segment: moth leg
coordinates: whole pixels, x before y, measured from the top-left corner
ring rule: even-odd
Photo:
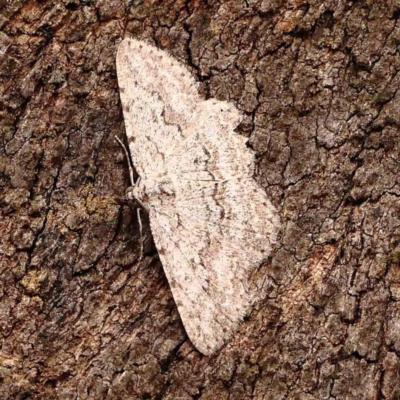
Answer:
[[[128,187],[125,192],[125,197],[129,200],[136,200],[140,205],[146,212],[149,212],[148,208],[144,205],[140,199],[136,198],[134,194],[133,193],[133,189],[134,187],[139,185],[141,179],[140,176],[138,178],[136,182],[134,181],[133,168],[130,156],[128,151],[126,147],[120,139],[116,136],[115,137],[115,138],[121,146],[123,149],[128,163],[130,180],[132,185]]]
[[[131,186],[135,186],[135,183],[133,173],[133,168],[129,154],[129,153],[126,147],[120,139],[116,136],[115,137],[115,138],[124,150],[126,158],[128,163],[129,173],[131,184]],[[128,191],[127,194],[128,196]],[[128,189],[130,189],[129,187]]]
[[[131,182],[131,186],[127,188],[125,194],[126,198],[130,200],[134,200],[138,201],[141,206],[148,212],[147,208],[144,205],[141,201],[134,196],[133,192],[133,188],[138,185],[140,181],[140,177],[139,176],[136,182],[134,180],[132,163],[130,158],[129,153],[126,147],[120,139],[116,135],[115,138],[123,149],[128,163],[130,180]],[[141,217],[141,210],[139,207],[136,209],[137,213],[137,217],[139,226],[140,238],[140,248],[139,263],[143,257],[143,246],[144,248],[143,241],[144,243],[143,236],[143,227]]]
[[[143,250],[144,245],[143,232],[143,228],[141,218],[141,209],[139,208],[137,208],[137,217],[139,226],[140,238],[140,250],[139,263],[142,259],[143,255],[144,248]]]

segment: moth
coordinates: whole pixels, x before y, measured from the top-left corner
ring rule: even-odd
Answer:
[[[223,101],[201,98],[196,81],[187,68],[166,52],[143,41],[127,38],[119,46],[116,63],[119,87],[130,154],[139,177],[130,193],[148,212],[154,241],[185,329],[193,345],[203,354],[210,355],[221,347],[237,328],[250,306],[253,295],[248,288],[249,272],[263,262],[268,257],[279,230],[279,219],[275,208],[268,199],[264,190],[254,179],[254,152],[246,146],[247,139],[234,131],[242,119],[241,114],[233,104]]]

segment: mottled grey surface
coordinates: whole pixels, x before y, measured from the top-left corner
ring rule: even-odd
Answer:
[[[273,0],[221,1],[21,1],[1,2],[0,21],[0,199],[1,203],[0,268],[0,398],[5,399],[304,399],[399,399],[400,362],[400,225],[399,144],[400,108],[399,77],[400,9],[397,1],[321,1],[305,2]],[[267,295],[235,333],[230,344],[213,357],[203,357],[188,341],[145,221],[145,258],[137,265],[140,248],[138,227],[134,211],[122,200],[129,181],[124,157],[113,136],[125,134],[115,68],[116,48],[126,34],[156,44],[191,69],[205,97],[233,102],[246,116],[239,129],[256,153],[256,177],[281,215],[283,229],[268,262],[256,271],[255,281],[262,277]]]

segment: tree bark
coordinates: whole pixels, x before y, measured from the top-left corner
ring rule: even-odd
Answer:
[[[396,0],[322,1],[242,0],[204,1],[97,0],[1,1],[0,6],[0,75],[1,93],[0,200],[1,204],[0,291],[0,399],[400,399],[400,90],[400,5]],[[224,348],[210,357],[201,356],[187,338],[151,238],[148,221],[144,221],[145,255],[139,263],[140,238],[135,210],[124,199],[124,189],[129,185],[128,168],[114,135],[124,138],[125,133],[115,70],[116,48],[126,35],[150,41],[186,64],[200,83],[203,96],[232,101],[245,115],[238,131],[249,138],[249,144],[257,154],[257,178],[279,211],[282,223],[279,241],[267,263],[256,270],[266,292]]]

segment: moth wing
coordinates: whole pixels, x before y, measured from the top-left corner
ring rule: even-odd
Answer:
[[[119,45],[117,56],[117,74],[128,142],[132,158],[136,168],[142,178],[149,177],[163,170],[165,153],[169,151],[170,147],[183,140],[186,126],[190,123],[199,98],[196,82],[187,69],[167,53],[144,42],[128,38]]]
[[[150,207],[150,221],[155,242],[166,274],[186,330],[194,345],[204,354],[210,354],[223,344],[241,320],[251,300],[247,285],[249,271],[266,258],[275,239],[279,223],[275,210],[263,191],[252,178],[254,170],[254,155],[245,145],[245,139],[235,133],[234,129],[240,121],[240,114],[232,104],[215,101],[202,101],[199,97],[196,82],[187,70],[165,52],[143,42],[127,38],[119,47],[117,58],[117,71],[130,151],[139,174],[144,178],[169,178],[174,188],[173,193],[162,193],[154,200],[158,207]]]
[[[250,179],[234,179],[224,182],[197,182],[201,196],[196,196],[177,198],[175,206],[165,204],[161,209],[152,209],[150,215],[151,227],[155,243],[186,331],[195,347],[204,354],[209,355],[219,348],[231,335],[243,318],[251,302],[252,298],[247,288],[249,271],[258,266],[268,255],[277,233],[277,217],[274,209],[256,183]]]
[[[210,354],[219,348],[229,337],[243,318],[252,299],[247,287],[250,271],[266,259],[275,240],[279,226],[279,220],[275,209],[268,199],[265,192],[253,179],[254,167],[254,153],[245,146],[245,139],[233,131],[240,119],[239,113],[231,104],[215,101],[205,101],[200,104],[187,138],[166,157],[168,176],[172,182],[176,193],[174,199],[166,196],[160,200],[160,207],[152,210],[150,217],[153,236],[178,309],[187,332],[194,345],[204,354]]]
[[[170,178],[174,183],[176,194],[176,207],[194,218],[206,219],[210,224],[221,228],[221,232],[238,246],[248,249],[255,254],[269,243],[266,249],[268,256],[271,245],[275,240],[279,224],[278,214],[266,195],[265,191],[254,179],[254,152],[246,146],[247,139],[234,131],[241,117],[235,106],[230,103],[207,99],[199,104],[196,116],[188,130],[187,138],[166,157],[165,164]],[[252,246],[245,245],[251,242]]]

